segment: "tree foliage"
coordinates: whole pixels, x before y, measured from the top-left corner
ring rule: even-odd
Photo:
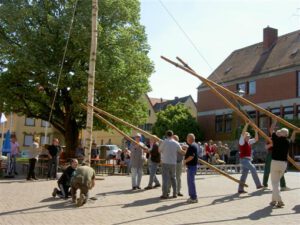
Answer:
[[[180,137],[180,141],[185,141],[188,133],[194,133],[196,137],[197,140],[201,140],[203,139],[203,135],[196,121],[186,107],[182,104],[178,104],[174,106],[169,105],[165,110],[160,111],[157,115],[157,120],[153,128],[153,131],[157,136],[162,137],[164,136],[167,130],[171,130]]]
[[[12,111],[26,116],[48,120],[52,102],[56,90],[58,90],[53,110],[53,114],[50,123],[65,136],[67,149],[74,148],[77,143],[79,129],[85,128],[86,114],[78,105],[87,101],[87,76],[90,49],[91,21],[91,1],[78,1],[72,29],[64,63],[63,62],[60,84],[56,87],[71,20],[76,0],[2,0],[0,6],[0,102],[6,102],[1,106],[0,111]],[[119,1],[115,0],[99,0],[98,35],[98,44],[96,68],[95,99],[95,105],[115,115],[135,124],[141,123],[146,117],[145,106],[136,100],[143,94],[150,90],[148,79],[153,71],[153,66],[147,55],[149,50],[144,28],[140,23],[140,4],[138,0]]]

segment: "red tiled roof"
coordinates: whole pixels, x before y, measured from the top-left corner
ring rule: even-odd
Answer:
[[[234,80],[253,76],[294,66],[300,65],[300,30],[294,32],[279,36],[277,40],[269,49],[265,50],[263,48],[263,42],[258,43],[241,49],[236,50],[229,55],[225,60],[207,79],[220,83],[226,82]],[[200,87],[206,86],[203,83]]]

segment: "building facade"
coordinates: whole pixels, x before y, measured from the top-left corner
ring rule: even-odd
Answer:
[[[52,126],[47,124],[49,122],[38,119],[31,118],[24,116],[20,116],[11,112],[10,114],[6,114],[7,121],[3,124],[4,126],[4,135],[10,129],[10,133],[16,135],[18,142],[20,146],[20,150],[27,150],[31,145],[33,141],[33,138],[37,136],[40,137],[40,144],[42,145],[51,143],[53,138],[58,138],[63,146],[64,144],[64,139],[60,133]],[[2,125],[1,123],[1,139],[2,137]],[[46,125],[48,128],[46,133]],[[47,136],[44,134],[47,133]]]
[[[207,78],[234,92],[241,94],[245,98],[265,109],[277,115],[287,119],[300,119],[300,30],[278,37],[278,30],[268,27],[263,30],[263,41],[259,43],[235,51]],[[207,86],[203,84],[198,87],[198,100],[197,104],[198,116],[198,122],[205,130],[205,139],[227,140],[231,140],[236,137],[237,131],[243,122],[234,114],[232,109],[228,108],[222,100],[213,94]],[[230,101],[248,115],[263,131],[267,132],[271,122],[270,118],[265,116],[249,106],[241,104],[233,99],[228,98]]]

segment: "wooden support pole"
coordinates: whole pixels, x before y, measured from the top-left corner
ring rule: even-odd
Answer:
[[[127,122],[118,118],[119,117],[114,116],[109,113],[94,106],[93,107],[94,111],[105,115],[117,121],[134,129],[139,131],[145,135],[154,139],[161,142],[162,140],[159,138]],[[246,187],[248,187],[248,185],[229,175],[223,171],[217,168],[205,161],[201,159],[199,159],[199,162],[206,165],[207,166],[211,169],[232,180]],[[94,112],[94,114],[97,118],[102,120],[102,121],[106,120],[104,118],[98,115]],[[117,128],[113,125],[107,121],[107,124],[111,124],[110,126],[115,129],[116,129],[116,132],[118,128]],[[125,137],[126,137],[124,132],[120,131],[119,133]],[[80,106],[86,109],[87,107],[83,105]],[[129,141],[133,140],[129,137],[131,139]]]
[[[251,126],[265,139],[270,142],[271,138],[267,135],[254,123],[244,114],[235,106],[230,102],[219,92],[215,89],[215,87],[219,88],[224,91],[226,90],[226,93],[232,93],[229,95],[233,96],[239,100],[245,102],[245,99],[242,97],[217,84],[216,83],[205,78],[199,75],[188,66],[178,57],[176,58],[186,66],[183,66],[163,56],[161,56],[161,58],[168,62],[198,78],[199,79],[209,87],[213,92],[214,93],[223,100],[225,104],[226,104],[231,108],[243,119]],[[285,121],[285,124],[289,126],[287,127],[294,128],[298,131],[300,131],[300,129],[291,124],[281,118],[277,119],[277,116],[274,115],[266,110],[263,110],[269,113],[266,115],[268,115],[280,122]],[[298,166],[294,160],[289,156],[288,157],[288,161],[292,163],[298,170],[300,170],[300,166]],[[253,103],[251,103],[251,105],[261,112],[262,108]],[[247,100],[247,102],[251,102],[249,101]]]
[[[112,128],[124,137],[129,141],[137,145],[145,150],[147,150],[149,149],[145,147],[139,144],[139,143],[134,140],[128,135],[122,131],[114,125],[101,116],[97,114],[94,111],[93,115],[107,125]],[[80,106],[85,109],[86,111],[87,109],[87,107],[83,105]]]

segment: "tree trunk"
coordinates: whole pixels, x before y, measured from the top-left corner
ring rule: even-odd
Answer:
[[[78,145],[79,141],[79,130],[76,121],[73,119],[71,119],[65,122],[65,133],[64,133],[66,148],[65,153],[65,157],[68,158],[74,158],[75,156],[75,151]]]

